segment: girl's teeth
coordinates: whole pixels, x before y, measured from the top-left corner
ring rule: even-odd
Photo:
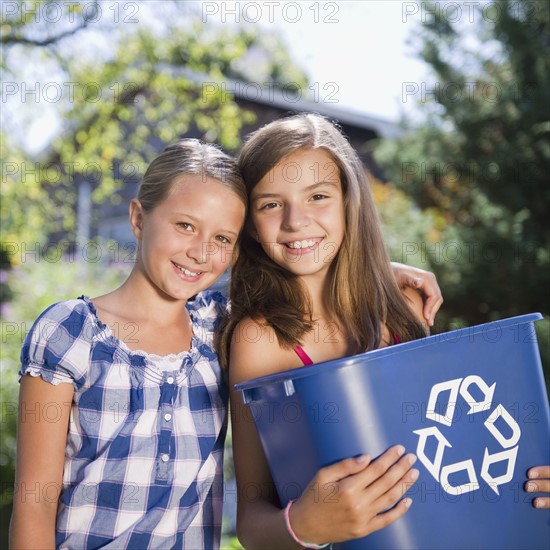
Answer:
[[[315,241],[311,240],[303,240],[301,241],[297,241],[289,243],[288,246],[295,249],[307,248],[315,245]]]
[[[177,266],[178,268],[184,275],[189,276],[197,276],[198,274],[198,273],[190,271],[180,266]]]

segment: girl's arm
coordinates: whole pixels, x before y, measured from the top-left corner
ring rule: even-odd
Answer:
[[[414,455],[403,456],[403,447],[393,447],[373,462],[367,457],[351,458],[320,470],[309,486],[291,508],[290,521],[293,529],[301,540],[319,544],[362,537],[395,521],[407,511],[410,500],[402,501],[396,506],[385,512],[397,502],[417,478],[418,472],[410,469],[415,459]],[[299,548],[287,531],[283,511],[277,506],[274,486],[256,428],[240,396],[231,390],[231,410],[233,449],[238,492],[237,530],[239,538],[245,548]],[[230,386],[249,379],[289,368],[289,351],[280,349],[273,331],[247,318],[236,327],[231,346],[230,367]],[[254,330],[246,330],[252,323]],[[254,338],[246,337],[253,334]]]
[[[37,377],[26,375],[21,379],[17,439],[17,459],[15,489],[12,516],[10,526],[10,549],[36,550],[55,549],[55,527],[58,502],[62,480],[69,419],[74,390],[71,383],[61,383],[55,386]]]
[[[443,302],[442,294],[434,274],[430,272],[400,263],[392,262],[393,272],[398,284],[402,289],[409,288],[415,288],[422,292],[425,297],[425,301],[423,305],[423,317],[429,326],[433,326],[435,316]]]

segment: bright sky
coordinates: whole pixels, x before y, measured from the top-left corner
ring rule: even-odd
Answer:
[[[415,58],[411,48],[406,43],[407,37],[413,33],[422,15],[417,2],[392,0],[365,0],[361,1],[331,2],[308,1],[294,2],[202,2],[203,21],[219,23],[234,21],[238,16],[241,22],[279,29],[293,57],[309,74],[319,100],[336,101],[340,105],[384,118],[397,119],[403,108],[412,107],[413,100],[407,96],[407,105],[402,102],[402,90],[404,83],[411,82],[418,83],[425,71],[425,65]],[[262,19],[254,24],[260,14]]]
[[[380,118],[397,120],[401,112],[413,110],[415,98],[403,97],[403,89],[406,83],[419,84],[426,69],[406,42],[417,27],[421,16],[417,2],[394,0],[371,0],[339,2],[278,0],[274,1],[214,2],[192,2],[205,25],[251,25],[279,31],[294,60],[307,71],[317,101],[331,102],[333,106],[357,110]],[[23,138],[30,152],[37,152],[47,145],[61,125],[52,103],[41,98],[37,103],[27,98],[23,108],[29,123],[17,124],[25,133]],[[135,21],[137,25],[162,25],[167,15],[156,1],[139,4],[135,2],[118,3],[106,0],[103,4],[102,18]],[[32,89],[38,80],[44,85],[57,79],[40,61],[39,54],[21,59],[21,77]],[[99,39],[89,38],[82,42],[82,57],[102,58],[97,53],[112,46],[102,35]],[[1,100],[21,123],[19,93]]]

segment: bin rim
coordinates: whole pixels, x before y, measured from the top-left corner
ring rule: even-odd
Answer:
[[[371,362],[378,359],[447,341],[455,341],[464,336],[472,336],[490,328],[490,330],[503,329],[517,325],[530,323],[543,319],[543,315],[537,312],[512,317],[463,328],[418,339],[354,355],[287,370],[259,377],[236,384],[233,389],[242,392],[267,385],[317,375],[331,370],[344,368],[352,366],[359,362]]]

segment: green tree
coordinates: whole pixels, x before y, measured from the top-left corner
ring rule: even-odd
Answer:
[[[534,311],[550,314],[548,283],[550,259],[550,234],[546,219],[550,193],[546,178],[550,168],[550,105],[549,6],[544,2],[498,0],[491,4],[479,5],[468,19],[436,3],[425,10],[435,15],[424,19],[418,37],[420,55],[430,68],[433,81],[408,84],[419,98],[420,122],[405,121],[401,139],[380,141],[374,156],[386,169],[390,179],[422,208],[433,211],[435,223],[431,241],[411,241],[403,250],[403,262],[420,257],[422,266],[434,269],[444,290],[446,312],[439,317],[447,321],[485,322],[504,317]],[[550,326],[546,324],[541,336],[547,341]]]
[[[184,28],[164,26],[161,32],[138,26],[134,33],[123,37],[111,57],[100,63],[78,61],[78,50],[64,56],[64,84],[70,83],[68,100],[59,104],[58,109],[65,122],[65,128],[38,161],[9,140],[3,140],[3,156],[6,160],[3,170],[2,203],[2,240],[9,243],[7,250],[17,249],[22,241],[43,242],[48,233],[55,231],[72,232],[75,228],[76,174],[83,174],[94,186],[93,198],[98,203],[118,200],[116,193],[126,176],[139,175],[163,144],[184,135],[192,128],[205,138],[233,152],[240,146],[240,134],[243,124],[253,122],[253,114],[240,108],[224,83],[226,78],[245,80],[250,69],[246,60],[251,51],[261,51],[266,61],[262,69],[262,82],[270,82],[276,87],[292,82],[305,88],[307,81],[303,73],[293,65],[279,42],[271,35],[260,36],[256,31],[229,30],[207,27],[196,22]],[[31,209],[24,212],[11,208],[14,203],[26,205]]]
[[[16,2],[11,2],[2,9],[2,31],[0,37],[0,45],[7,47],[18,44],[36,47],[48,47],[56,44],[66,38],[73,35],[86,28],[97,18],[100,8],[98,0],[84,4],[76,2],[68,2],[60,3],[53,0],[36,0],[26,1],[20,0]],[[50,21],[62,20],[64,24],[57,26],[49,24]],[[2,56],[2,66],[9,68],[5,63],[5,58]]]

